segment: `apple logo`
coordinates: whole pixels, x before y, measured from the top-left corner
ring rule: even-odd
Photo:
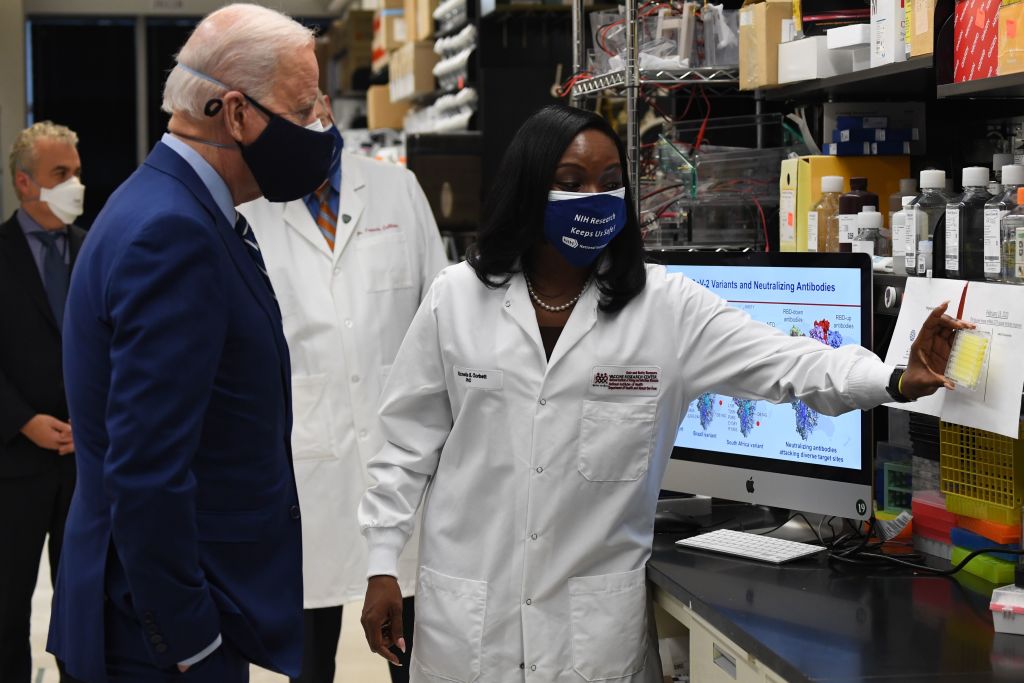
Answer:
[[[746,490],[750,493],[754,493],[755,488],[754,485],[754,481],[752,477],[746,481]]]

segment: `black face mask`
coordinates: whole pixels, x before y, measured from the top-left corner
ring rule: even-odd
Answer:
[[[269,117],[268,125],[256,140],[246,146],[239,143],[242,156],[266,199],[272,202],[288,202],[302,198],[318,189],[327,177],[334,157],[335,139],[331,132],[318,132],[295,124],[267,109],[252,98],[246,95],[247,100]]]
[[[313,192],[322,185],[328,174],[335,151],[335,138],[330,132],[320,132],[300,126],[271,111],[243,92],[246,99],[269,118],[268,125],[256,140],[247,145],[237,143],[243,158],[265,198],[273,202],[287,202],[299,199]],[[223,100],[212,99],[205,104],[204,112],[209,118],[216,115],[223,109]],[[228,90],[232,88],[202,73],[178,63],[178,68]],[[222,144],[190,138],[204,143],[223,148],[228,146]]]

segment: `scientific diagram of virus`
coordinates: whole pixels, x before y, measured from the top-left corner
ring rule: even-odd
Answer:
[[[737,408],[737,414],[739,418],[741,432],[744,437],[748,437],[755,425],[755,407],[756,401],[748,399],[740,399],[732,398],[733,401]]]
[[[714,417],[713,411],[713,407],[715,395],[709,392],[699,396],[696,402],[699,413],[700,422],[702,429],[706,430],[712,422]]]
[[[843,343],[842,335],[837,331],[830,331],[830,320],[824,319],[819,321],[815,321],[808,335],[805,335],[795,324],[791,327],[790,336],[808,336],[833,348],[839,348]],[[796,429],[801,438],[806,441],[818,425],[819,413],[802,401],[798,400],[791,403],[795,413]]]

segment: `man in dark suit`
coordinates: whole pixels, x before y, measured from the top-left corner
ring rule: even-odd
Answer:
[[[67,513],[75,481],[74,450],[62,376],[61,329],[71,270],[86,233],[71,223],[81,214],[84,190],[79,180],[81,169],[75,132],[44,120],[22,131],[15,140],[10,157],[10,169],[20,207],[0,228],[0,320],[4,320],[0,343],[0,545],[4,558],[0,563],[0,682],[27,683],[31,680],[30,611],[43,545],[47,535],[51,576],[55,581]]]
[[[72,279],[65,328],[65,375],[78,456],[78,482],[67,523],[48,646],[74,677],[90,683],[186,680],[216,683],[247,682],[250,662],[291,675],[299,673],[302,648],[301,528],[290,450],[291,410],[289,360],[280,314],[254,235],[232,207],[263,195],[287,202],[314,190],[326,177],[334,147],[333,137],[313,125],[318,76],[311,32],[282,14],[257,5],[223,7],[201,21],[178,55],[164,89],[164,109],[171,114],[168,131],[141,167],[113,194],[92,227]]]

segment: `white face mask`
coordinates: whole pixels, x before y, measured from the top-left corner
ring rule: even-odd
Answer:
[[[83,213],[85,187],[76,175],[52,188],[40,188],[40,195],[39,199],[47,204],[54,215],[65,224],[70,224]]]
[[[319,118],[315,118],[313,122],[305,126],[306,129],[311,130],[315,132],[323,132],[326,130],[323,125]]]

